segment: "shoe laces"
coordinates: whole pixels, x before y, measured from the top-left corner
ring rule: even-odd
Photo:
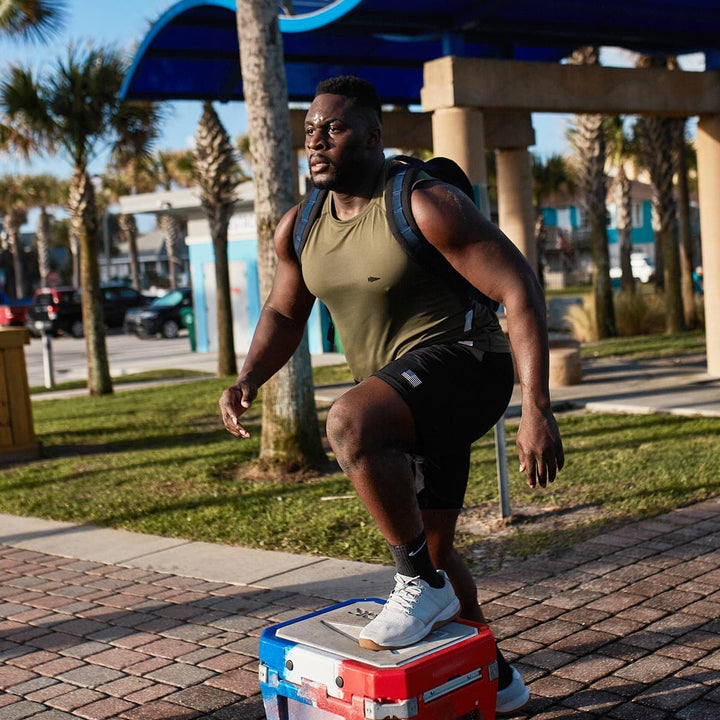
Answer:
[[[422,591],[422,587],[419,582],[420,576],[409,577],[398,574],[395,575],[395,586],[387,601],[386,605],[395,607],[403,612],[410,614]]]

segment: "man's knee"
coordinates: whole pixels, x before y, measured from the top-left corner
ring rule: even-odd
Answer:
[[[339,455],[343,455],[357,453],[362,444],[362,419],[359,412],[355,411],[341,396],[332,406],[329,411],[326,422],[326,431],[328,440],[336,455],[340,459]]]

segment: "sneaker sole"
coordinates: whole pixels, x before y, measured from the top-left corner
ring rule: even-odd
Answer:
[[[454,615],[446,619],[442,619],[435,622],[431,628],[421,637],[400,645],[380,645],[369,639],[361,638],[358,640],[360,647],[375,651],[389,650],[405,648],[415,644],[422,640],[435,630],[455,620],[461,614],[459,609]]]

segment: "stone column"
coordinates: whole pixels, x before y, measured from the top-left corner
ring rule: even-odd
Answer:
[[[536,273],[538,273],[538,258],[535,240],[535,215],[532,194],[532,158],[526,148],[519,149],[499,149],[497,155],[497,175],[499,227],[520,250]]]
[[[439,156],[445,156],[455,160],[466,173],[475,187],[476,201],[482,212],[489,218],[489,204],[487,192],[487,171],[485,157],[485,132],[482,112],[473,108],[454,107],[450,108],[439,108],[433,111],[432,124],[433,154]]]
[[[707,358],[707,370],[710,375],[720,376],[720,317],[717,313],[720,303],[720,213],[720,204],[718,200],[718,188],[720,188],[720,115],[701,116],[697,130],[698,194],[699,198],[704,294]]]

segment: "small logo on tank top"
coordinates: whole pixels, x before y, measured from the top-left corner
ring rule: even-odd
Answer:
[[[415,388],[422,384],[421,379],[411,370],[409,369],[401,373],[401,376],[414,388]]]
[[[368,278],[368,282],[371,283],[375,282],[381,279],[380,277],[370,276]]]

